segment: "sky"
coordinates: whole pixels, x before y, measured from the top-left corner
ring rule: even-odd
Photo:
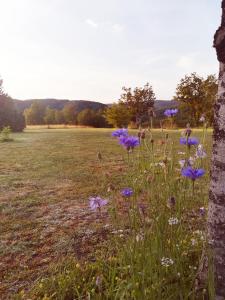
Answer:
[[[182,77],[195,71],[202,76],[218,73],[218,63],[216,59],[215,51],[212,46],[214,33],[220,23],[221,9],[221,0],[50,0],[0,0],[0,76],[3,80],[4,90],[12,97],[18,99],[37,99],[41,98],[76,99],[99,101],[105,103],[110,103],[118,100],[123,86],[129,87],[144,86],[148,81],[152,86],[157,99],[171,99],[175,94],[176,87]]]

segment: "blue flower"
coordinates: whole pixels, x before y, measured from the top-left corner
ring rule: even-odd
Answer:
[[[168,117],[172,117],[176,115],[178,113],[178,109],[167,109],[166,111],[165,109],[164,115]]]
[[[133,190],[130,188],[126,188],[121,191],[121,195],[125,197],[131,197],[133,194]]]
[[[121,136],[119,139],[119,143],[125,147],[128,151],[131,149],[132,149],[133,151],[134,147],[139,146],[140,143],[138,138],[134,136]]]
[[[188,138],[183,137],[181,138],[180,139],[180,144],[191,146],[192,145],[197,145],[199,144],[199,140],[197,138],[193,137],[192,138],[188,137]]]
[[[191,167],[183,168],[181,172],[182,176],[187,177],[193,180],[193,181],[200,177],[201,177],[205,174],[205,170],[203,169],[195,169]]]
[[[124,128],[120,128],[122,129],[114,130],[116,131],[112,132],[112,136],[116,137],[127,136],[128,136],[128,130]]]

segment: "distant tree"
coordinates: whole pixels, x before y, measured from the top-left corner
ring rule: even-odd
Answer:
[[[115,127],[119,127],[119,128],[123,127],[127,127],[130,122],[132,118],[132,112],[126,107],[128,106],[121,102],[120,102],[117,104],[115,103],[106,109],[105,116],[106,119],[109,124]]]
[[[65,122],[64,115],[62,110],[55,110],[55,120],[56,124],[64,124]]]
[[[66,124],[76,124],[77,118],[77,113],[75,107],[75,105],[71,103],[65,105],[62,111],[63,111],[63,113],[64,119]]]
[[[215,75],[210,75],[205,79],[195,73],[190,74],[192,75],[187,75],[183,78],[181,80],[177,87],[176,92],[176,96],[173,98],[178,101],[180,105],[178,106],[183,113],[183,115],[189,116],[189,122],[195,126],[199,125],[199,120],[203,113],[206,117],[208,122],[212,124],[213,116],[213,105],[215,101],[218,87],[217,80]]]
[[[137,87],[133,90],[130,88],[123,87],[123,93],[119,101],[125,104],[130,111],[132,115],[132,121],[134,121],[138,124],[142,123],[143,117],[144,119],[148,115],[148,111],[153,108],[155,99],[156,99],[153,90],[152,86],[148,83],[146,84],[145,84],[143,88],[141,87],[139,88]]]
[[[3,82],[4,81],[0,80],[0,130],[8,126],[10,127],[12,131],[21,131],[24,129],[25,125],[25,121],[23,116],[22,113],[18,112],[13,101],[4,91],[2,86]]]
[[[100,128],[102,128],[111,127],[107,121],[105,117],[105,111],[103,110],[97,110],[99,111],[95,112],[95,116],[93,122],[93,127]]]
[[[102,110],[97,111],[87,108],[89,109],[85,109],[80,112],[77,117],[77,122],[79,125],[90,126],[97,128],[102,128],[109,127],[109,125],[106,120],[104,116],[104,114]]]
[[[78,114],[77,119],[77,121],[79,125],[92,126],[93,126],[94,121],[96,113],[92,109],[88,109],[88,108],[83,110]]]
[[[28,125],[39,125],[44,124],[45,106],[37,102],[33,102],[30,108],[25,109],[24,114],[27,126]]]
[[[45,122],[47,125],[54,124],[56,123],[55,116],[55,110],[50,108],[51,107],[47,107],[45,110],[44,118],[43,118]]]

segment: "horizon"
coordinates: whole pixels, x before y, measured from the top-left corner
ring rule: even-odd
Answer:
[[[81,101],[94,102],[104,104],[112,104],[115,102],[106,102],[106,103],[99,100],[99,101],[87,99],[70,99],[48,98],[40,98],[24,99],[18,99],[12,98],[13,100],[18,101],[43,101],[48,100],[65,101]],[[155,101],[177,101],[174,99],[155,99]]]
[[[78,1],[25,0],[9,0],[2,4],[0,14],[2,25],[0,29],[2,45],[0,49],[0,76],[3,80],[4,89],[13,99],[44,99],[48,98],[65,99],[94,99],[89,101],[94,101],[104,103],[116,102],[121,95],[123,86],[130,87],[143,86],[148,82],[152,85],[157,99],[173,99],[178,82],[187,74],[194,72],[202,76],[218,73],[218,65],[215,51],[212,47],[214,33],[218,26],[221,12],[220,5],[220,0],[213,1],[209,0],[191,0],[187,3],[183,0],[172,0],[169,4],[162,0],[156,3],[152,0],[132,1],[107,0],[109,1],[97,0],[93,4],[90,0]],[[201,20],[198,19],[201,11]]]

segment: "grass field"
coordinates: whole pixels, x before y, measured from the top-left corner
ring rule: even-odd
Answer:
[[[185,203],[179,203],[178,216],[182,214],[187,217],[183,219],[184,229],[179,227],[181,231],[188,235],[188,229],[192,233],[193,229],[204,230],[204,220],[196,215],[198,208],[206,205],[208,188],[208,173],[196,183],[195,192],[193,197],[191,186],[180,178],[177,163],[179,156],[178,152],[183,149],[179,142],[180,133],[174,130],[169,132],[170,143],[165,152],[164,146],[161,142],[164,137],[160,131],[154,130],[154,153],[149,154],[142,148],[136,151],[134,156],[128,160],[126,152],[111,136],[111,130],[75,128],[60,129],[30,128],[23,133],[12,135],[14,141],[0,144],[0,228],[1,233],[0,248],[0,299],[6,299],[21,290],[26,290],[38,283],[40,279],[50,275],[49,266],[59,263],[64,259],[74,258],[80,261],[94,261],[95,250],[110,247],[105,240],[110,240],[109,227],[111,232],[126,223],[127,215],[123,219],[123,210],[118,215],[115,223],[113,205],[110,205],[110,212],[104,211],[100,214],[90,211],[88,204],[88,198],[93,195],[100,195],[109,199],[117,199],[121,202],[119,192],[122,187],[133,186],[136,181],[136,197],[146,205],[146,199],[153,199],[149,212],[152,219],[164,217],[158,214],[158,209],[166,210],[166,200],[170,195],[175,195],[177,199],[185,199]],[[161,161],[165,153],[174,163],[166,172],[157,169],[152,170],[151,164]],[[129,291],[123,298],[120,293],[120,299],[143,299],[143,294],[133,294]],[[211,143],[211,132],[207,132],[205,146],[207,153],[210,153]],[[187,263],[192,259],[194,263],[198,262],[201,250],[201,244]],[[92,299],[112,299],[113,293],[101,297],[98,290],[98,296],[94,295]],[[67,296],[54,296],[46,299],[73,299]],[[189,290],[191,280],[188,276],[180,286],[187,284]],[[173,233],[168,232],[166,243],[171,243]],[[204,167],[208,172],[209,158],[203,162]],[[199,129],[193,134],[201,138],[202,133]],[[182,180],[182,190],[177,184],[178,180]],[[145,157],[145,162],[140,162],[140,156]],[[117,244],[125,242],[118,237]],[[147,172],[148,182],[144,181],[144,177]],[[193,280],[195,268],[190,273]],[[98,152],[101,152],[102,159],[98,159]],[[25,296],[20,296],[24,299],[30,299]],[[90,299],[78,297],[74,299]],[[137,174],[137,168],[142,171]],[[179,240],[181,233],[177,234]]]

